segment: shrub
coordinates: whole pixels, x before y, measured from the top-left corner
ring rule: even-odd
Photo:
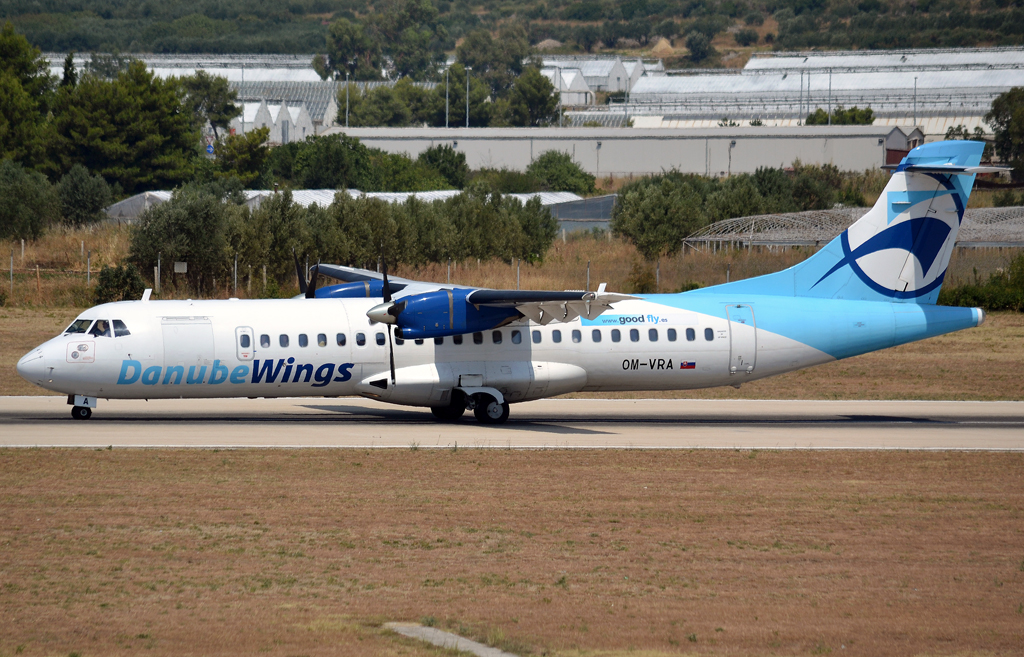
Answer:
[[[33,239],[42,235],[48,227],[57,221],[59,216],[59,204],[56,192],[43,175],[33,170],[27,169],[9,160],[0,160],[0,238]]]
[[[651,294],[657,292],[657,279],[653,268],[649,262],[640,260],[636,260],[632,266],[631,272],[627,280],[631,293],[640,294]]]
[[[544,186],[553,191],[564,191],[584,195],[594,193],[596,189],[594,176],[584,171],[578,164],[574,162],[569,154],[554,150],[544,152],[527,167],[527,173],[537,178]]]
[[[56,186],[61,208],[61,213],[65,224],[75,227],[91,224],[103,218],[102,210],[111,203],[111,190],[106,181],[99,175],[92,176],[82,164],[75,164]]]
[[[453,188],[460,189],[465,187],[469,172],[465,154],[457,151],[451,146],[447,144],[441,144],[429,148],[418,156],[418,161],[436,170],[440,175],[444,177]]]
[[[712,51],[711,40],[706,34],[694,31],[688,34],[686,38],[686,46],[690,52],[690,57],[693,62],[700,62],[706,59],[710,56]]]
[[[758,33],[752,29],[741,29],[734,34],[734,38],[737,44],[741,46],[746,47],[757,43],[759,39]]]
[[[99,274],[97,286],[95,290],[94,299],[96,304],[108,303],[118,301],[139,299],[145,288],[145,284],[137,268],[133,264],[130,263],[115,267],[103,267]]]

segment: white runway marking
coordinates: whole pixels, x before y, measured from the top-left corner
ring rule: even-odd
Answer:
[[[551,449],[855,449],[1024,450],[1024,402],[650,400],[554,399],[513,405],[509,423],[499,427],[479,425],[469,414],[457,424],[438,424],[426,409],[398,407],[358,398],[325,398],[115,401],[101,400],[90,421],[72,421],[65,397],[0,397],[0,447],[171,447],[222,448],[270,447],[365,448],[506,448]]]

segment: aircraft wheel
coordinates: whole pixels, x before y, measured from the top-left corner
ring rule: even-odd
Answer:
[[[87,420],[91,418],[92,412],[91,408],[79,406],[74,406],[71,413],[73,419],[80,420]]]
[[[489,424],[502,424],[508,419],[509,413],[509,404],[506,402],[500,404],[492,397],[488,395],[482,395],[475,405],[474,412],[476,419],[482,423]]]

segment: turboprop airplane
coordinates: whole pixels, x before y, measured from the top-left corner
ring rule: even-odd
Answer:
[[[930,143],[913,149],[896,168],[875,206],[823,249],[794,267],[772,274],[677,294],[621,295],[599,290],[558,292],[496,290],[403,280],[364,270],[327,265],[312,267],[312,281],[299,298],[276,300],[148,300],[104,304],[84,311],[59,335],[23,356],[16,367],[22,377],[47,389],[67,394],[74,419],[89,419],[99,399],[334,396],[358,395],[402,405],[428,407],[440,421],[456,421],[470,408],[482,423],[503,423],[511,404],[579,391],[639,391],[692,389],[743,383],[982,324],[982,309],[935,306],[976,173],[1002,169],[979,166],[984,144],[967,140]],[[321,273],[345,282],[316,288]]]

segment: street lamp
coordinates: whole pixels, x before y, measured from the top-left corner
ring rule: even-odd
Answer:
[[[346,105],[345,122],[346,130],[349,126],[349,72],[350,71],[346,70]]]
[[[916,110],[917,98],[917,82],[918,78],[916,75],[914,78],[914,100],[913,105],[914,121],[914,125],[917,126],[917,114]]]
[[[470,127],[469,126],[469,73],[473,69],[469,66],[465,66],[466,76],[466,128]]]
[[[445,127],[448,128],[449,126],[449,71],[450,67],[446,67],[445,71],[446,81],[446,122]]]

